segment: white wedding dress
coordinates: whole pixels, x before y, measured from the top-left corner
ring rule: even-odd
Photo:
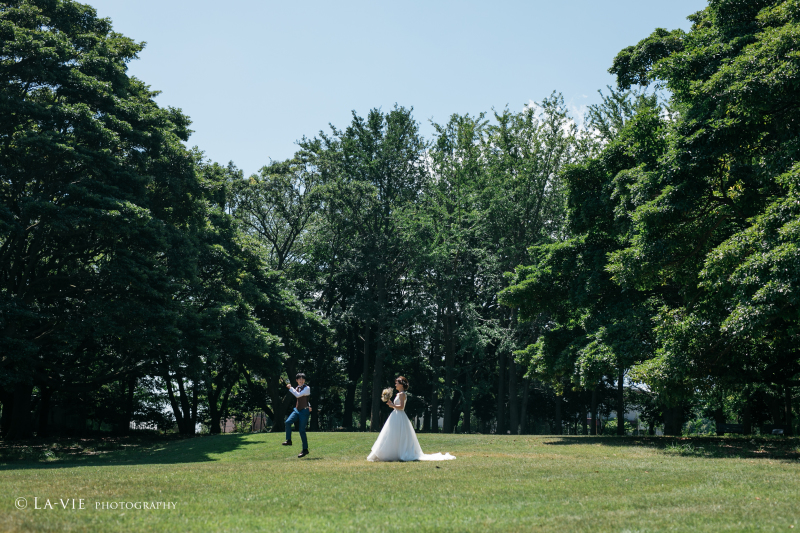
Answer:
[[[414,429],[403,409],[394,409],[384,425],[367,458],[368,461],[438,461],[456,459],[448,453],[424,454],[421,449]],[[395,406],[401,406],[400,394],[406,393],[398,393],[393,402]]]

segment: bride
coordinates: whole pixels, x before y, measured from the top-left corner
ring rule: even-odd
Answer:
[[[398,392],[393,402],[385,401],[393,410],[383,427],[367,458],[368,461],[435,461],[456,459],[448,453],[424,454],[421,449],[414,429],[404,410],[406,399],[406,392],[409,384],[405,377],[401,376],[395,380],[395,387]]]

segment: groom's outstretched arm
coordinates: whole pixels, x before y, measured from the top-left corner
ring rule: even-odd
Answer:
[[[295,388],[288,388],[289,391],[297,398],[310,395],[310,387],[306,386],[301,392],[297,392]]]

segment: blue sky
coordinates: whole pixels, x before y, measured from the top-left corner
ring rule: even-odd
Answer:
[[[412,108],[426,138],[431,136],[430,120],[445,122],[451,114],[491,112],[491,108],[519,110],[530,101],[540,101],[556,89],[576,111],[599,101],[597,90],[615,82],[607,71],[617,51],[649,35],[656,27],[689,29],[688,15],[706,7],[705,0],[615,0],[603,2],[585,0],[472,2],[467,0],[298,2],[263,0],[91,0],[101,17],[111,17],[115,30],[148,45],[129,70],[161,93],[158,104],[179,107],[192,118],[194,133],[188,145],[198,145],[209,158],[224,164],[231,160],[249,175],[271,160],[291,158],[302,135],[312,137],[330,124],[343,128],[350,122],[352,109],[363,116],[372,108],[391,109],[395,103]]]

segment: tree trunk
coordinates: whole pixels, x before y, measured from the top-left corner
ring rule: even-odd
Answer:
[[[784,420],[785,413],[784,402],[780,397],[780,392],[776,390],[776,395],[767,395],[765,399],[767,404],[773,425],[780,425]]]
[[[382,430],[381,406],[382,408],[381,395],[382,391],[386,384],[383,374],[384,370],[385,349],[383,341],[380,336],[376,340],[375,359],[375,363],[373,371],[372,383],[371,402],[370,431],[376,432]]]
[[[284,432],[284,422],[287,417],[287,408],[290,404],[287,400],[289,395],[279,386],[280,380],[279,376],[272,379],[267,378],[267,384],[268,392],[270,396],[273,414],[271,433],[279,432]]]
[[[443,390],[444,399],[443,406],[444,410],[443,433],[453,433],[454,429],[452,408],[453,402],[454,361],[455,353],[455,335],[454,331],[455,321],[455,317],[451,314],[445,314],[443,322],[444,329],[445,359],[445,382]]]
[[[665,435],[680,436],[682,431],[683,421],[683,408],[679,406],[666,408],[664,410],[664,425],[665,429],[664,431]]]
[[[11,418],[10,429],[6,438],[12,440],[26,439],[32,437],[31,418],[31,397],[33,388],[33,384],[18,383],[14,389],[13,408]]]
[[[371,326],[368,322],[364,329],[364,352],[363,365],[361,402],[360,423],[360,431],[367,431],[366,423],[369,413],[369,409],[371,404],[369,391],[370,383],[369,369],[370,365],[371,335]]]
[[[505,387],[506,365],[506,357],[505,350],[500,351],[498,365],[498,391],[496,403],[497,428],[496,431],[499,434],[505,434]]]
[[[745,401],[745,405],[742,416],[742,420],[741,420],[743,428],[742,429],[744,434],[748,435],[753,433],[752,428],[752,414],[753,412],[752,399],[748,396]]]
[[[559,435],[563,434],[562,419],[562,403],[563,397],[560,395],[556,395],[555,400],[555,415],[554,434]]]
[[[716,428],[716,434],[719,436],[725,435],[724,434],[721,429],[721,425],[726,423],[726,418],[725,420],[724,412],[722,408],[718,408],[713,411],[712,415],[715,422]]]
[[[421,432],[429,432],[431,428],[431,407],[429,402],[426,402],[426,407],[422,414],[422,425]],[[430,390],[432,390],[432,384],[431,380],[426,380],[422,388],[419,392],[419,396],[422,398],[430,398]]]
[[[591,399],[591,420],[592,418],[590,433],[592,435],[597,435],[598,431],[598,422],[597,418],[598,414],[598,391],[599,385],[595,385],[597,386],[592,390]]]
[[[439,420],[438,412],[439,408],[438,395],[438,391],[435,383],[434,383],[431,390],[431,424],[430,428],[431,432],[435,433],[439,432]]]
[[[514,357],[512,356],[509,362],[509,399],[510,421],[510,432],[515,435],[519,433],[519,401],[517,387],[517,365]]]
[[[383,374],[383,366],[386,353],[386,348],[384,340],[385,328],[384,314],[386,311],[386,302],[387,300],[385,272],[379,271],[377,278],[378,305],[379,313],[378,330],[375,336],[376,345],[375,354],[375,359],[372,383],[371,412],[371,431],[378,431],[382,428],[380,406],[381,408],[381,393],[386,383]]]
[[[587,421],[588,415],[586,411],[586,406],[584,402],[581,407],[581,419],[582,435],[589,435],[588,427],[588,423]]]
[[[785,406],[785,419],[787,427],[785,434],[790,436],[793,435],[793,428],[792,405],[792,394],[791,387],[787,385],[784,392]]]
[[[523,377],[523,391],[521,408],[520,421],[520,434],[527,434],[528,432],[527,424],[528,420],[528,408],[530,388],[531,383],[529,378]]]
[[[465,375],[465,385],[463,393],[463,399],[462,401],[463,407],[462,411],[464,415],[463,432],[467,434],[472,433],[471,422],[472,385],[472,370],[468,368]]]
[[[346,386],[343,416],[343,428],[348,431],[354,431],[354,419],[353,421],[354,411],[355,395],[357,387],[357,381],[350,380]]]
[[[221,422],[226,423],[228,416],[228,406],[229,396],[231,392],[233,387],[231,386],[227,388],[224,394],[222,405],[218,413],[218,417],[215,425],[212,419],[212,424],[219,428]],[[219,419],[222,418],[222,420]]]
[[[184,419],[183,413],[175,396],[173,387],[172,378],[167,370],[163,377],[167,390],[169,399],[178,428],[180,434],[185,434],[186,423]],[[178,381],[181,380],[180,376],[176,376]],[[210,432],[214,433],[213,428]]]
[[[624,395],[624,371],[620,369],[617,382],[617,422],[617,436],[625,436],[625,429],[624,425],[625,421],[624,414],[625,416]]]
[[[134,408],[134,394],[138,379],[134,377],[130,377],[126,381],[122,382],[125,392],[125,403],[122,415],[119,424],[118,433],[122,435],[126,435],[130,433],[130,429]]]
[[[49,437],[49,415],[50,411],[52,390],[47,387],[40,387],[41,399],[38,411],[38,421],[37,438],[45,438]]]
[[[438,310],[436,324],[434,328],[435,339],[432,343],[429,362],[433,372],[431,381],[430,400],[430,408],[431,416],[429,428],[431,432],[438,433],[439,429],[439,417],[438,413],[439,409],[438,386],[439,382],[439,374],[441,362],[441,340],[438,336],[439,328],[439,324],[441,321],[441,314]]]
[[[197,388],[199,387],[196,382],[192,382],[192,404],[191,421],[192,427],[196,427],[198,420],[198,405],[199,401]]]
[[[673,416],[672,408],[668,407],[664,407],[662,410],[663,412],[664,434],[667,435],[674,435],[673,422],[672,420]]]
[[[458,422],[461,411],[463,404],[463,396],[462,392],[458,389],[456,389],[453,394],[452,404],[451,411],[452,429],[449,433],[455,433],[458,428]]]
[[[372,380],[371,409],[371,415],[370,430],[374,432],[378,431],[382,428],[381,407],[381,393],[386,383],[383,376],[383,365],[385,357],[385,346],[380,332],[376,337],[375,356],[375,361]]]
[[[210,434],[220,434],[222,430],[220,426],[220,416],[221,416],[218,405],[219,395],[219,391],[214,389],[213,384],[208,382],[207,391],[209,422],[209,430]]]
[[[183,421],[183,427],[179,428],[182,435],[195,435],[195,427],[191,422],[192,418],[189,398],[185,386],[183,377],[178,376],[177,380],[178,384],[179,396]]]
[[[322,406],[322,397],[317,396],[315,400],[314,405],[309,414],[309,420],[308,429],[311,431],[319,431],[321,418]]]
[[[350,432],[354,429],[354,424],[353,417],[355,405],[355,396],[359,374],[361,360],[363,356],[359,357],[360,353],[357,346],[358,332],[357,325],[353,324],[348,329],[348,339],[349,365],[348,380],[345,393],[344,409],[343,414],[343,427]]]
[[[12,417],[14,392],[4,389],[0,389],[0,401],[2,404],[2,415],[0,418],[0,436],[5,437],[10,430]]]

